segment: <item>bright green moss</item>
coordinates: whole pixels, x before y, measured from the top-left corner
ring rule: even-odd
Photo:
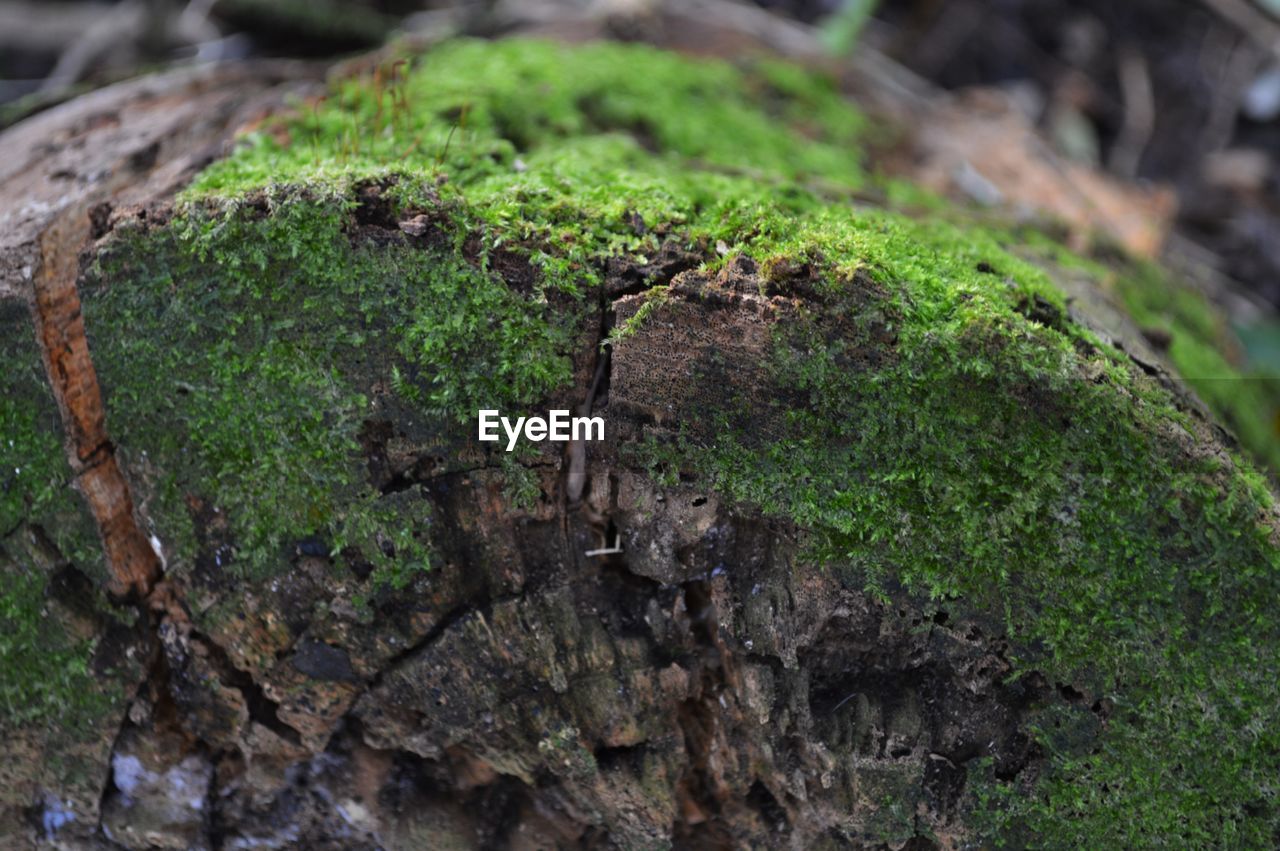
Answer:
[[[862,121],[825,81],[766,62],[743,75],[723,63],[688,60],[642,46],[597,45],[574,48],[529,41],[490,43],[462,41],[445,45],[414,61],[412,73],[399,68],[345,83],[323,105],[299,113],[288,125],[288,145],[267,134],[252,137],[238,154],[204,172],[191,190],[194,196],[233,195],[279,181],[332,184],[393,173],[406,177],[400,192],[407,202],[422,201],[414,187],[448,176],[438,191],[445,202],[463,198],[476,223],[492,229],[492,244],[527,244],[534,262],[546,272],[548,285],[570,289],[596,280],[602,255],[644,258],[674,230],[711,239],[735,239],[768,209],[783,215],[818,205],[818,192],[848,192],[863,184],[863,175],[853,144]]]
[[[1280,412],[1280,377],[1242,364],[1244,354],[1225,318],[1203,295],[1150,264],[1135,264],[1114,278],[1114,287],[1133,319],[1146,329],[1163,332],[1169,337],[1168,357],[1182,377],[1237,435],[1243,445],[1258,459],[1274,470],[1280,470],[1280,434],[1277,430],[1277,416]]]
[[[862,122],[826,81],[775,63],[761,63],[743,74],[720,62],[690,60],[640,45],[591,45],[573,48],[545,42],[515,41],[493,43],[456,40],[413,60],[413,71],[384,69],[376,83],[366,78],[345,82],[325,104],[298,117],[289,126],[290,144],[282,146],[270,136],[254,137],[248,150],[206,171],[195,184],[196,192],[245,190],[281,179],[331,178],[336,171],[364,175],[389,167],[414,172],[445,170],[453,181],[468,185],[485,178],[504,177],[514,188],[539,176],[522,177],[516,159],[586,138],[624,134],[661,158],[762,174],[771,179],[815,179],[850,187],[863,182],[854,143]]]
[[[1050,763],[1032,791],[987,782],[985,824],[1012,843],[1099,847],[1206,842],[1264,847],[1277,831],[1277,622],[1269,610],[1280,591],[1277,555],[1258,522],[1273,498],[1247,463],[1216,453],[1201,428],[1122,356],[1067,320],[1064,299],[1043,271],[1006,250],[1019,236],[857,208],[851,197],[864,180],[853,147],[860,122],[819,79],[773,65],[740,71],[635,47],[457,42],[418,59],[411,74],[347,82],[325,103],[256,138],[199,178],[173,226],[118,239],[85,303],[114,433],[141,470],[154,458],[152,517],[188,558],[197,544],[187,497],[211,498],[230,512],[239,563],[270,572],[290,540],[312,535],[401,554],[426,541],[427,517],[410,526],[364,484],[355,437],[374,407],[408,412],[416,440],[460,447],[462,422],[479,406],[528,406],[566,384],[574,335],[596,320],[593,290],[611,258],[643,264],[667,241],[702,252],[710,266],[741,253],[758,263],[766,287],[785,289],[799,268],[814,270],[806,303],[778,324],[768,365],[773,406],[706,405],[703,427],[629,449],[661,477],[687,463],[733,499],[794,520],[813,533],[814,555],[879,590],[899,589],[1004,616],[1018,665],[1086,686],[1116,706],[1104,732],[1070,738],[1042,729]],[[430,249],[362,237],[357,185],[383,179],[391,215],[427,214],[441,237]],[[507,286],[486,269],[486,257],[501,250],[526,259],[541,273],[526,288]]]
[[[711,440],[684,443],[702,474],[735,499],[796,520],[814,533],[814,559],[843,567],[874,589],[904,588],[962,609],[1002,613],[1020,665],[1114,700],[1116,712],[1103,736],[1056,750],[1035,792],[1002,788],[996,826],[1015,846],[1142,847],[1160,841],[1201,846],[1228,836],[1236,847],[1264,847],[1277,831],[1277,737],[1280,720],[1280,625],[1271,610],[1280,592],[1280,559],[1261,520],[1273,498],[1243,459],[1205,456],[1168,395],[1065,320],[1062,302],[1035,268],[1011,258],[991,239],[938,223],[920,224],[871,213],[812,230],[802,226],[783,250],[790,256],[826,256],[830,287],[826,303],[778,323],[769,369],[775,385],[748,404],[700,410],[696,418],[714,421]],[[849,277],[850,268],[864,268],[878,288]]]

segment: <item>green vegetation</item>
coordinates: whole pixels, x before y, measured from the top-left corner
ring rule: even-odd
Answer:
[[[556,175],[541,173],[525,155],[554,159],[558,146],[598,136],[638,143],[642,158],[749,172],[775,182],[802,177],[853,186],[864,180],[853,144],[863,123],[828,83],[780,63],[760,62],[745,75],[720,62],[697,62],[639,45],[593,45],[571,48],[549,43],[518,41],[495,43],[455,41],[414,60],[412,73],[399,64],[382,69],[373,77],[343,81],[324,103],[303,111],[290,122],[288,145],[268,133],[253,138],[249,148],[207,170],[196,182],[195,193],[252,189],[287,176],[289,180],[330,179],[338,174],[366,174],[386,167],[405,172],[440,171],[490,197],[492,177],[528,185],[524,188],[553,191]],[[606,199],[617,186],[599,186],[587,196],[563,195],[571,209]],[[625,177],[626,160],[606,163],[597,158],[583,167],[610,168],[616,180]],[[525,177],[514,162],[525,157]]]
[[[1047,716],[1040,736],[1052,759],[1034,790],[985,779],[983,823],[1013,844],[1119,847],[1171,844],[1265,846],[1275,841],[1280,760],[1276,551],[1261,520],[1273,498],[1249,463],[1213,450],[1206,429],[1118,354],[1067,319],[1064,301],[1043,271],[1009,253],[1018,235],[859,209],[852,199],[866,180],[854,152],[861,121],[820,78],[766,63],[739,70],[635,47],[459,42],[338,87],[329,98],[260,133],[198,179],[169,225],[117,234],[84,301],[115,438],[149,482],[149,512],[180,561],[190,564],[199,538],[186,498],[210,499],[229,513],[237,568],[254,577],[280,570],[289,541],[320,534],[334,550],[352,544],[404,582],[403,562],[428,545],[425,519],[409,531],[364,480],[357,431],[371,412],[393,412],[416,440],[461,448],[474,408],[527,406],[566,386],[574,337],[595,316],[594,290],[610,259],[643,265],[668,241],[703,253],[711,267],[739,254],[755,260],[770,291],[786,292],[801,269],[813,270],[806,297],[775,328],[767,406],[705,402],[719,439],[691,430],[631,449],[664,477],[685,462],[735,500],[794,520],[812,532],[814,558],[886,593],[897,589],[1003,615],[1020,665],[1104,695],[1115,710],[1101,735],[1065,737]],[[1175,334],[1174,362],[1235,374],[1193,335]],[[536,271],[528,285],[504,284],[492,267],[513,257]],[[397,219],[425,221],[417,242],[398,236]]]
[[[190,192],[193,197],[231,197],[282,181],[337,186],[393,174],[400,178],[398,197],[408,206],[464,200],[469,218],[456,224],[487,231],[487,247],[521,245],[544,274],[546,287],[571,290],[597,281],[603,256],[626,256],[641,260],[676,229],[691,238],[736,240],[766,213],[783,214],[818,205],[820,192],[850,192],[865,181],[853,146],[862,122],[827,83],[778,63],[760,63],[745,76],[720,63],[690,61],[642,46],[589,46],[571,49],[540,42],[459,42],[443,45],[417,60],[411,74],[395,64],[369,78],[346,81],[322,104],[300,110],[287,127],[287,145],[268,131],[249,138],[243,150],[203,172]]]
[[[67,634],[64,623],[52,616],[45,590],[50,578],[44,566],[24,557],[24,541],[34,529],[56,547],[61,555],[103,578],[96,532],[71,484],[71,473],[63,449],[57,410],[47,386],[25,305],[11,301],[0,304],[0,426],[0,673],[0,727],[40,720],[76,728],[106,707],[88,667],[94,645]]]
[[[45,593],[47,577],[27,567],[14,570],[0,570],[5,585],[0,592],[0,670],[5,671],[0,683],[0,730],[38,722],[47,725],[60,725],[76,734],[112,706],[113,698],[90,669],[94,646],[92,640],[80,640],[68,634],[64,623],[51,615]]]
[[[282,569],[292,541],[319,534],[335,552],[350,544],[404,581],[383,543],[398,535],[360,471],[357,429],[377,404],[412,410],[417,436],[450,444],[478,407],[526,407],[568,381],[571,338],[593,306],[585,296],[610,255],[643,262],[672,229],[695,218],[715,225],[696,238],[736,237],[773,196],[793,197],[796,209],[817,203],[811,191],[760,183],[759,168],[776,184],[797,177],[853,187],[862,177],[849,146],[860,122],[829,87],[781,65],[763,63],[749,79],[720,64],[694,64],[649,49],[593,47],[576,50],[572,67],[553,45],[461,43],[434,50],[410,74],[397,63],[366,79],[343,82],[330,100],[293,117],[287,146],[266,132],[202,174],[169,226],[116,233],[85,288],[85,305],[115,438],[141,471],[155,471],[148,513],[163,531],[169,557],[190,565],[198,547],[189,499],[212,497],[231,519],[240,575],[266,576]],[[360,194],[372,186],[384,205],[381,234],[402,214],[427,216],[432,248],[362,236]],[[528,292],[508,288],[488,267],[496,252],[508,252],[532,269]],[[798,122],[790,136],[778,133],[778,118]],[[725,131],[758,141],[748,152]],[[691,172],[691,162],[718,172]],[[656,158],[646,144],[670,152]],[[683,109],[688,121],[668,120]],[[759,110],[766,99],[776,115]]]
[[[95,528],[71,483],[72,476],[62,445],[59,415],[44,376],[44,371],[25,305],[11,301],[0,304],[0,387],[0,539],[8,535],[25,523],[40,527],[64,556],[100,578],[105,576]]]
[[[1233,329],[1222,311],[1191,283],[1165,271],[1152,262],[1122,257],[1104,242],[1099,247],[1107,257],[1105,262],[1078,256],[1037,230],[1023,227],[1015,230],[1018,252],[1045,264],[1085,275],[1113,297],[1144,334],[1157,341],[1157,346],[1182,379],[1235,435],[1248,453],[1274,475],[1280,472],[1280,360],[1270,357],[1276,329],[1263,326],[1253,329]],[[1241,330],[1253,331],[1252,339],[1247,339]]]
[[[229,515],[237,546],[232,566],[243,575],[266,576],[282,569],[295,541],[318,535],[335,552],[354,544],[376,564],[403,575],[406,560],[426,566],[425,542],[404,538],[401,516],[386,511],[362,470],[357,436],[362,422],[384,404],[412,403],[416,412],[406,425],[435,440],[455,441],[478,406],[519,406],[540,398],[568,378],[568,333],[578,324],[572,308],[552,317],[549,305],[521,297],[456,249],[424,250],[351,238],[343,230],[349,214],[341,200],[283,188],[260,199],[270,212],[234,202],[212,211],[192,205],[179,225],[151,233],[121,233],[102,256],[85,291],[86,311],[92,320],[95,361],[106,388],[114,437],[151,480],[149,515],[166,534],[173,554],[190,564],[197,542],[189,498],[212,499]],[[370,398],[387,396],[394,383],[400,401]]]
[[[1104,736],[1053,748],[1051,766],[1034,791],[999,787],[998,829],[1016,847],[1046,841],[1064,847],[1146,847],[1159,841],[1261,847],[1274,835],[1280,687],[1275,683],[1280,627],[1270,610],[1280,591],[1280,560],[1262,521],[1272,498],[1260,476],[1242,460],[1203,453],[1207,432],[1173,407],[1172,398],[1064,321],[1061,302],[1043,289],[1044,279],[978,236],[937,223],[915,224],[876,214],[862,217],[863,233],[850,228],[844,248],[823,240],[824,256],[864,258],[876,288],[852,282],[777,327],[770,367],[775,385],[744,404],[697,412],[715,422],[715,440],[691,447],[702,474],[735,499],[796,520],[813,532],[813,559],[843,568],[874,589],[904,588],[966,611],[1002,612],[1022,668],[1088,688],[1117,707]],[[1000,274],[975,273],[980,260]]]
[[[1147,329],[1165,333],[1169,339],[1168,356],[1180,375],[1220,417],[1254,456],[1275,471],[1280,471],[1280,432],[1276,431],[1280,409],[1280,376],[1239,364],[1245,360],[1239,344],[1222,314],[1207,304],[1204,296],[1150,264],[1135,263],[1114,278],[1114,289],[1133,319]]]
[[[0,536],[12,533],[25,519],[42,517],[67,497],[70,472],[60,442],[57,421],[44,416],[52,409],[53,399],[47,396],[39,401],[48,405],[44,411],[28,396],[20,395],[13,379],[24,369],[42,370],[38,359],[32,356],[25,364],[17,360],[7,362],[15,367],[0,378],[5,385],[0,396],[0,523]],[[39,387],[37,375],[29,375],[30,387]]]

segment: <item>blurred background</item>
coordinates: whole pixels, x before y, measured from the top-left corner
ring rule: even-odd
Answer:
[[[1242,342],[1242,367],[1280,373],[1280,166],[1280,0],[756,0],[687,0],[679,12],[714,28],[722,18],[786,53],[817,40],[832,59],[873,54],[907,70],[910,78],[954,95],[967,123],[942,134],[970,140],[970,152],[960,154],[965,173],[953,181],[976,202],[1044,204],[992,179],[977,158],[989,145],[982,124],[1004,140],[1010,114],[1053,152],[1054,167],[1074,189],[1087,169],[1107,181],[1090,205],[1117,208],[1116,220],[1138,217],[1138,232],[1118,234],[1117,241],[1135,253],[1156,256],[1172,245],[1226,285],[1215,292]],[[366,50],[399,36],[434,37],[459,31],[490,35],[605,14],[627,22],[613,36],[646,38],[642,22],[660,0],[495,0],[454,3],[424,0],[0,0],[0,128],[95,86],[176,64],[279,56],[326,60]],[[683,33],[686,47],[731,53],[738,42],[717,43],[696,31]],[[1006,177],[1006,185],[1036,182],[1020,171]]]

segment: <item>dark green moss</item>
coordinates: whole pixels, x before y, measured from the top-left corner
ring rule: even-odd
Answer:
[[[17,561],[11,563],[0,549],[0,579],[4,580],[0,594],[0,670],[5,671],[0,683],[0,731],[34,723],[62,727],[70,741],[121,699],[110,679],[98,676],[91,670],[94,641],[68,634],[65,622],[53,615],[47,593],[48,577],[28,563]]]
[[[43,379],[41,363],[35,355],[33,338],[28,352],[16,352],[12,343],[5,346],[6,366],[0,399],[0,535],[8,534],[30,517],[40,517],[63,500],[70,480],[70,471],[59,440],[59,430],[52,399],[41,386]],[[16,322],[6,322],[4,328],[18,334],[31,335],[30,331]],[[32,391],[41,392],[34,399]],[[22,323],[27,320],[23,309]]]
[[[102,563],[94,527],[71,484],[72,477],[61,441],[61,427],[53,398],[48,388],[25,304],[14,301],[0,302],[0,427],[0,672],[0,727],[18,726],[37,721],[78,729],[105,709],[105,700],[88,668],[94,643],[66,633],[63,623],[52,613],[47,591],[55,560],[70,560],[102,579]],[[29,547],[35,547],[43,562],[27,557]]]
[[[47,382],[26,306],[16,301],[0,302],[0,377],[0,537],[6,536],[24,523],[41,528],[64,556],[100,578],[105,576],[94,525],[71,484],[72,476],[62,443],[60,418]]]

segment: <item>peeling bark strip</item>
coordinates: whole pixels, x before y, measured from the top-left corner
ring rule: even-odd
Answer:
[[[96,522],[112,578],[110,590],[113,595],[145,597],[162,574],[159,558],[138,525],[127,481],[118,464],[106,430],[102,396],[88,346],[77,285],[79,249],[88,241],[91,228],[87,209],[79,205],[61,213],[40,236],[40,268],[32,284],[31,312],[47,373],[65,429],[68,459],[76,476],[75,483],[88,504]]]

